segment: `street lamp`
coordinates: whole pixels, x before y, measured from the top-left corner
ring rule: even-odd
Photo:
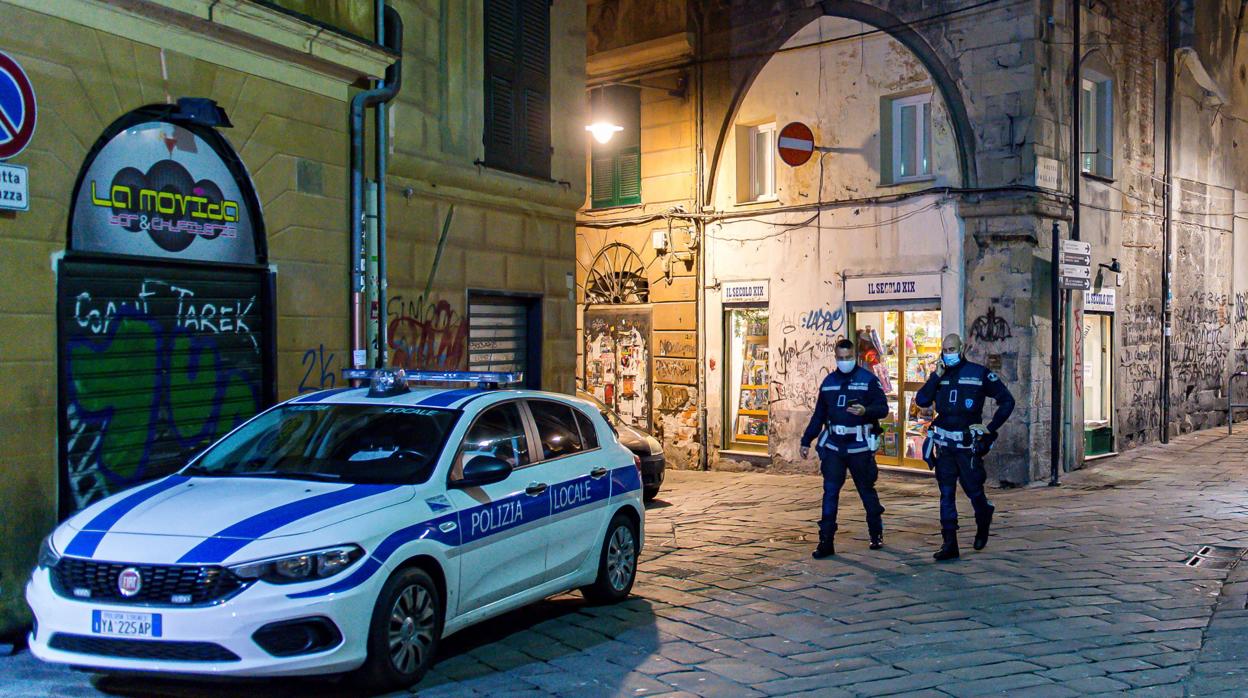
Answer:
[[[623,127],[604,119],[600,119],[585,127],[586,131],[590,132],[596,141],[601,144],[605,144],[609,142],[615,133],[622,131]]]

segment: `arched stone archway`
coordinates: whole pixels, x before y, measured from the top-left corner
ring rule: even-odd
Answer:
[[[717,175],[737,112],[755,80],[774,53],[802,28],[824,15],[860,21],[887,33],[913,53],[929,72],[948,109],[957,144],[961,185],[970,188],[979,186],[976,141],[969,112],[958,84],[961,78],[960,69],[947,49],[939,49],[923,33],[924,28],[907,23],[907,18],[916,15],[914,3],[892,0],[873,5],[855,0],[827,0],[813,4],[792,0],[775,0],[769,3],[752,2],[725,12],[714,12],[706,19],[702,41],[702,55],[735,58],[708,61],[703,70],[704,144],[710,150],[709,171],[705,179],[705,200],[712,200]],[[924,6],[925,16],[941,9]]]

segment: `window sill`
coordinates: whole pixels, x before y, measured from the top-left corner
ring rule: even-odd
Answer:
[[[878,186],[882,188],[892,187],[896,187],[913,184],[929,183],[937,180],[938,176],[933,174],[900,179],[891,181],[879,181]]]
[[[543,175],[528,173],[508,168],[479,159],[472,162],[474,166],[496,173],[512,177],[521,178],[525,180],[546,184],[571,184],[552,179],[549,175]]]
[[[737,202],[736,206],[762,206],[780,204],[779,196],[771,196],[762,198]]]
[[[1081,171],[1081,177],[1106,183],[1114,183],[1116,180],[1113,175],[1104,175],[1087,171]]]

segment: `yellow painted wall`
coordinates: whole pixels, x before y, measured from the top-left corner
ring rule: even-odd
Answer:
[[[64,250],[69,200],[76,175],[91,145],[112,120],[139,106],[181,96],[210,97],[224,107],[236,127],[223,131],[253,175],[268,228],[270,262],[277,268],[277,390],[279,400],[324,385],[350,363],[347,328],[347,104],[341,101],[187,57],[171,46],[164,51],[167,80],[162,77],[160,49],[127,38],[0,2],[0,48],[21,63],[33,80],[39,101],[39,126],[32,146],[11,162],[30,168],[32,211],[0,219],[0,509],[0,635],[28,619],[21,593],[40,539],[55,525],[57,473],[57,377],[55,367],[55,280],[52,257]],[[405,88],[394,109],[390,205],[391,294],[416,299],[424,290],[444,212],[453,204],[457,213],[430,300],[445,299],[463,320],[466,289],[542,293],[544,388],[572,391],[575,353],[575,303],[566,280],[574,268],[575,211],[585,198],[584,147],[580,116],[584,109],[584,5],[558,0],[552,10],[553,181],[540,181],[493,171],[473,164],[483,157],[481,3],[395,1],[406,23]],[[319,172],[323,184],[318,194],[296,186],[301,160],[305,171]]]

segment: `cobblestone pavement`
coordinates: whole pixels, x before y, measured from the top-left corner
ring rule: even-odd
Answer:
[[[964,524],[962,560],[936,564],[929,555],[938,545],[935,484],[924,478],[885,475],[880,487],[886,508],[887,548],[869,552],[862,512],[851,486],[842,495],[842,529],[835,559],[811,560],[820,484],[818,478],[744,473],[671,473],[662,499],[648,514],[646,548],[634,599],[615,606],[587,607],[577,594],[555,598],[448,639],[439,665],[419,688],[419,696],[762,696],[767,695],[878,696],[1248,695],[1248,571],[1190,567],[1184,562],[1204,544],[1248,548],[1248,431],[1240,433],[1207,432],[1178,439],[1169,446],[1144,448],[1066,476],[1063,486],[993,491],[999,521],[986,551],[970,551],[971,527]],[[93,695],[101,691],[125,695],[352,695],[351,686],[325,681],[194,684],[147,679],[107,680],[39,664],[26,653],[0,659],[1,695]]]

